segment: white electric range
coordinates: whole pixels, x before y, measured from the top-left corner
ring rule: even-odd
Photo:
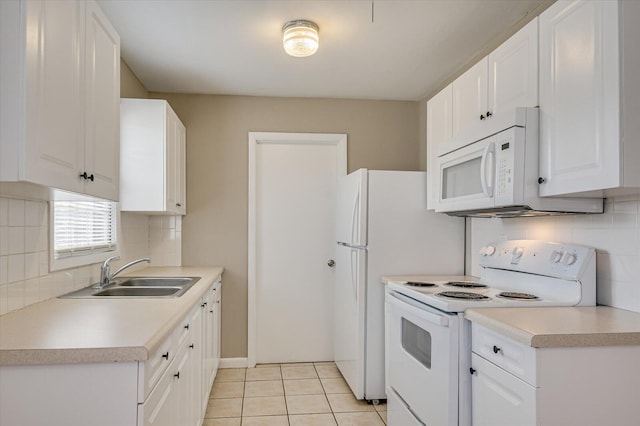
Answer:
[[[388,405],[388,425],[393,426],[426,425],[451,426],[469,426],[471,422],[471,378],[469,372],[471,361],[471,324],[462,316],[466,308],[566,306],[594,306],[596,297],[596,251],[590,247],[530,240],[511,240],[488,244],[480,250],[481,275],[479,279],[464,277],[410,277],[405,280],[388,281],[385,303],[386,327],[386,378]]]

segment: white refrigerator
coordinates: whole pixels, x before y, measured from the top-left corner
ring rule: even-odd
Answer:
[[[384,324],[384,286],[381,281],[381,276],[398,275],[464,275],[465,228],[464,219],[452,217],[426,210],[427,191],[426,172],[380,171],[360,169],[340,179],[338,185],[336,233],[337,241],[335,263],[334,342],[335,362],[357,399],[376,400],[385,399]]]

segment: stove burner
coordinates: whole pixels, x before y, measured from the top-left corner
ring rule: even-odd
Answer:
[[[536,300],[540,300],[540,298],[539,297],[532,294],[516,292],[502,292],[497,295],[497,296],[502,298],[516,300],[529,301]]]
[[[445,285],[453,287],[464,288],[487,288],[488,286],[486,285],[474,282],[463,282],[453,281],[445,284]]]
[[[406,285],[418,287],[432,287],[436,286],[436,284],[428,282],[406,281]]]
[[[446,291],[444,292],[437,293],[434,295],[449,298],[456,299],[471,300],[489,300],[489,297],[481,294],[475,293],[456,291]]]

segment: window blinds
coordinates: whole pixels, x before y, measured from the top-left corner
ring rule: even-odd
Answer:
[[[116,227],[116,204],[112,202],[98,201],[53,201],[54,213],[53,223],[54,229],[54,259],[59,259],[78,256],[82,256],[98,252],[112,251],[116,249],[117,236]]]

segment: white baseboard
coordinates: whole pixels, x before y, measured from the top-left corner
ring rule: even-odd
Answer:
[[[246,358],[222,358],[220,361],[219,368],[246,368],[248,365],[248,359]]]

